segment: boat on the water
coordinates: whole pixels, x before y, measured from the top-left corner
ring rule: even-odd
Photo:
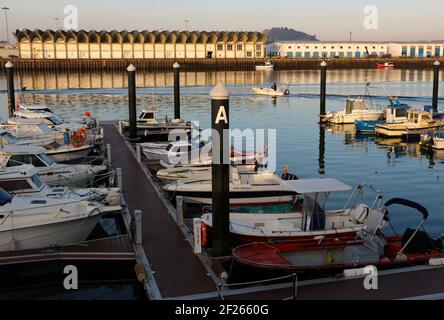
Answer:
[[[72,200],[86,200],[100,203],[109,207],[109,209],[113,207],[113,211],[120,211],[120,192],[119,188],[82,188],[56,187],[50,187],[40,179],[35,168],[31,165],[22,165],[20,166],[0,169],[0,187],[6,191],[13,194],[18,194],[24,197],[35,197],[62,198]]]
[[[138,115],[136,124],[137,126],[137,136],[145,142],[150,141],[166,141],[170,140],[169,137],[173,130],[179,130],[189,135],[191,132],[192,126],[192,122],[186,122],[181,119],[170,119],[166,117],[162,120],[157,118],[158,110],[155,108],[142,110]],[[123,131],[128,131],[130,126],[129,121],[120,121]]]
[[[433,132],[422,134],[420,140],[420,144],[422,148],[430,149],[443,150],[444,150],[444,131],[440,131],[436,132]]]
[[[287,86],[279,88],[277,86],[275,87],[270,88],[258,87],[253,87],[252,89],[255,95],[265,95],[275,97],[289,96],[290,92]]]
[[[91,233],[103,214],[108,212],[106,207],[94,202],[82,200],[72,200],[64,198],[34,197],[24,197],[11,194],[0,188],[0,251],[10,251],[56,247],[79,243],[85,241]]]
[[[440,120],[433,119],[431,113],[424,111],[411,109],[407,111],[407,119],[400,123],[385,123],[377,124],[375,131],[378,136],[390,138],[396,137],[400,137],[402,139],[420,139],[420,134],[433,130],[438,130],[442,124]]]
[[[85,187],[92,184],[97,176],[106,173],[107,167],[103,165],[77,164],[64,164],[58,163],[46,154],[46,149],[38,146],[14,145],[8,145],[0,149],[0,166],[5,168],[14,167],[26,164],[33,165],[41,179],[50,186]]]
[[[382,201],[382,193],[369,186],[363,184],[355,188],[344,208],[337,210],[327,210],[326,206],[329,196],[336,192],[349,191],[351,187],[335,179],[306,179],[294,180],[286,182],[299,194],[293,212],[283,213],[270,213],[230,212],[230,226],[231,244],[236,245],[257,242],[269,242],[294,241],[303,246],[321,243],[336,243],[340,241],[348,241],[356,239],[356,233],[363,228],[364,224],[373,214]],[[358,201],[366,189],[376,193],[376,197],[371,207]],[[211,234],[212,228],[212,213],[206,213],[201,218],[207,234]]]
[[[263,64],[257,65],[255,67],[256,71],[270,71],[274,70],[274,65],[270,60],[266,60]]]
[[[406,104],[400,103],[398,99],[393,97],[389,97],[390,104],[386,107],[385,114],[385,120],[380,119],[376,120],[359,120],[355,122],[356,131],[364,133],[375,133],[376,127],[377,124],[390,123],[401,123],[407,120],[407,112],[411,107]]]
[[[283,179],[271,172],[265,171],[242,174],[239,173],[235,166],[230,172],[230,181],[229,185],[230,193],[230,206],[270,206],[275,205],[288,204],[296,199],[296,191],[288,185],[284,183]],[[164,191],[168,192],[172,196],[182,196],[186,203],[207,206],[212,204],[212,179],[188,179],[180,180],[174,183],[167,184],[163,186]]]
[[[159,146],[152,143],[148,144],[144,143],[140,144],[142,151],[148,160],[178,159],[179,158],[189,160],[193,152],[197,152],[198,155],[205,146],[209,153],[211,146],[210,142],[186,140],[188,141],[179,140],[181,141],[171,142],[165,147],[163,147],[163,143]]]
[[[389,267],[418,264],[427,262],[431,259],[444,259],[443,248],[443,239],[433,239],[423,230],[423,226],[428,216],[428,212],[423,206],[410,200],[395,198],[386,202],[383,207],[376,211],[364,222],[365,227],[356,233],[356,237],[352,240],[325,243],[321,242],[302,246],[296,241],[287,241],[276,243],[258,243],[248,244],[237,247],[233,250],[233,256],[236,261],[242,264],[261,269],[269,269],[277,271],[301,271],[299,272],[326,270],[341,270],[366,266]],[[409,210],[413,209],[418,211],[422,216],[421,222],[416,229],[407,229],[404,234],[386,235],[381,230],[384,225],[391,224],[388,208],[394,205],[403,206]]]
[[[391,69],[395,68],[395,64],[387,62],[383,63],[377,63],[376,66],[377,69]]]

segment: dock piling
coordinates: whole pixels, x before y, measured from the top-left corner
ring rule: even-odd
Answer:
[[[135,238],[134,240],[137,245],[141,245],[142,243],[142,211],[140,210],[136,210],[134,211],[135,227]]]
[[[142,150],[141,152],[141,147],[139,143],[137,143],[136,146],[136,157],[138,162],[141,163],[142,158],[141,154]]]
[[[108,142],[108,144],[106,144],[106,154],[108,167],[111,167],[112,165],[112,159],[111,150],[111,146]]]
[[[117,180],[117,186],[120,190],[120,192],[123,192],[123,185],[122,174],[122,170],[121,168],[117,168],[116,170]]]
[[[433,65],[434,65],[434,69],[433,86],[433,98],[432,102],[433,112],[434,114],[438,113],[438,98],[439,78],[439,74],[440,62],[437,60],[436,60]]]
[[[181,118],[180,111],[180,67],[179,63],[176,62],[173,66],[174,72],[174,117],[175,119],[179,119]]]
[[[326,113],[326,86],[327,68],[327,64],[325,60],[321,62],[320,67],[321,65],[320,90],[320,114],[321,120]]]
[[[129,133],[129,138],[133,140],[137,138],[137,125],[136,120],[137,122],[136,116],[137,118],[136,111],[136,70],[135,66],[131,64],[127,67],[128,75],[128,92],[129,114],[129,120],[130,124]]]
[[[201,234],[202,230],[201,227],[201,223],[202,223],[200,218],[194,218],[193,220],[193,224],[194,244],[194,252],[196,255],[202,253],[202,243]]]
[[[210,92],[212,111],[211,109],[212,125],[212,142],[213,146],[212,159],[212,198],[213,220],[213,255],[217,257],[220,256],[225,256],[230,254],[229,234],[229,209],[230,201],[229,178],[230,174],[229,169],[230,164],[229,157],[229,93],[222,83],[218,83]]]
[[[8,111],[9,117],[13,117],[14,110],[15,106],[15,98],[14,77],[14,66],[9,60],[5,65],[5,67],[7,71],[7,83],[8,103]]]
[[[176,198],[176,202],[177,220],[177,225],[180,227],[184,226],[184,210],[183,203],[184,205],[183,197],[181,196],[177,196]]]

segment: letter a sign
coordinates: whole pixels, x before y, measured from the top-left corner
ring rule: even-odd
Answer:
[[[217,115],[215,122],[215,124],[219,124],[222,119],[225,123],[226,124],[228,124],[228,120],[225,108],[224,106],[220,106]]]

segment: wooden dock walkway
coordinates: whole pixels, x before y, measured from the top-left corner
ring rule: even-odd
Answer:
[[[111,155],[113,167],[122,169],[124,196],[130,211],[142,210],[142,247],[147,259],[154,274],[154,278],[162,298],[196,295],[216,292],[216,285],[197,256],[195,256],[183,233],[169,213],[167,208],[160,198],[155,188],[146,177],[139,164],[113,123],[102,123],[106,143],[111,145]]]
[[[8,252],[0,252],[0,265],[4,265],[24,263],[58,260],[135,260],[135,257],[132,243],[128,235],[123,235],[121,236],[112,237],[101,239],[88,241],[81,244],[68,246],[61,248],[38,250],[27,250]]]

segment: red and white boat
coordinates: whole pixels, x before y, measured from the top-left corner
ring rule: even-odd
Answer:
[[[345,207],[339,210],[324,210],[330,194],[336,192],[349,191],[351,187],[335,179],[301,179],[284,182],[298,194],[297,204],[294,212],[284,213],[264,213],[230,212],[230,222],[231,244],[236,245],[258,242],[272,242],[291,241],[301,247],[322,244],[334,244],[340,241],[349,241],[356,238],[356,233],[361,230],[377,205],[381,205],[382,193],[367,185],[359,185],[351,195]],[[376,197],[372,208],[362,203],[357,204],[358,197],[362,196],[364,190],[376,191]],[[201,221],[205,225],[204,229],[206,233],[203,238],[209,239],[212,229],[212,214],[208,213],[201,216]]]
[[[376,66],[377,69],[391,69],[395,68],[395,65],[391,63],[387,62],[383,63],[377,63]]]
[[[443,239],[434,240],[423,230],[423,226],[428,216],[427,210],[422,206],[409,200],[395,198],[386,202],[381,211],[373,211],[365,223],[365,227],[357,233],[355,239],[351,240],[339,241],[335,243],[324,243],[320,241],[318,244],[302,246],[296,241],[292,241],[277,243],[256,243],[239,246],[233,250],[233,255],[236,261],[242,264],[257,268],[281,271],[335,270],[368,266],[370,265],[379,267],[398,266],[426,263],[435,264],[444,264]],[[421,213],[423,217],[419,225],[415,230],[407,229],[403,235],[384,236],[381,230],[382,226],[390,223],[388,216],[388,207],[395,204],[415,209]]]

